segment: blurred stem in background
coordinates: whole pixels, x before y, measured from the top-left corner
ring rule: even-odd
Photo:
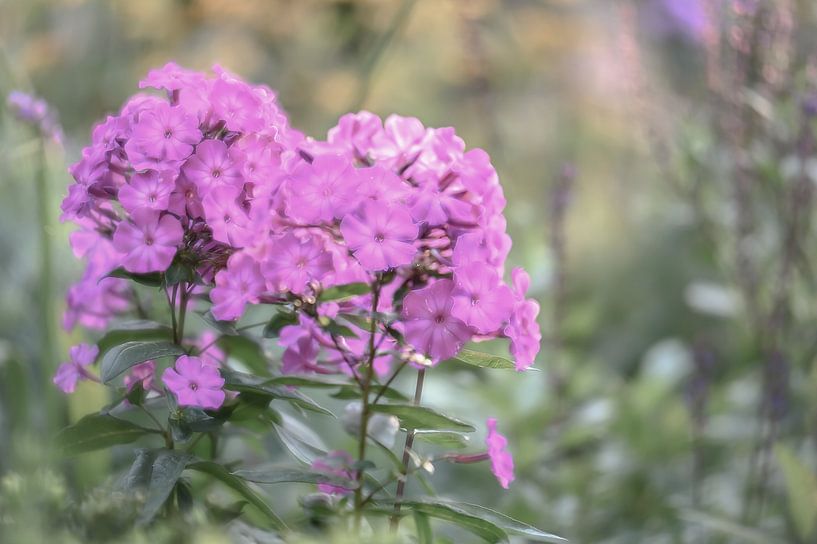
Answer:
[[[370,92],[375,70],[390,45],[407,23],[409,19],[416,0],[403,0],[386,30],[373,45],[369,53],[362,64],[357,94],[349,111],[358,112],[364,105]]]

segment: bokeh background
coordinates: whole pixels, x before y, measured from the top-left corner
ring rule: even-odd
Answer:
[[[88,541],[104,541],[119,522],[99,490],[124,461],[105,452],[67,461],[52,458],[47,443],[57,428],[106,403],[105,394],[90,384],[66,400],[49,381],[68,345],[85,337],[58,328],[64,290],[80,271],[67,246],[68,227],[57,222],[59,203],[70,180],[65,166],[77,159],[94,123],[119,108],[148,70],[171,60],[198,70],[219,63],[246,79],[275,87],[295,126],[319,138],[348,110],[418,116],[427,126],[454,126],[469,146],[489,151],[505,188],[509,229],[515,243],[510,261],[530,270],[545,337],[536,373],[514,374],[449,371],[429,387],[429,402],[473,419],[496,415],[517,459],[517,481],[503,493],[483,467],[441,468],[437,478],[439,492],[492,507],[579,543],[813,542],[817,512],[817,419],[815,233],[810,220],[817,165],[811,134],[817,109],[814,92],[815,6],[810,0],[325,0],[0,0],[0,95],[17,88],[38,94],[52,104],[64,129],[63,143],[46,142],[45,192],[38,190],[42,147],[35,133],[0,107],[0,528],[12,518],[33,520],[22,542],[39,542],[49,525],[37,516],[52,512],[51,522],[70,509],[73,527]],[[49,257],[54,265],[51,280],[41,272]]]

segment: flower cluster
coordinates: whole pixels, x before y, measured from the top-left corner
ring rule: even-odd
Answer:
[[[497,174],[484,150],[468,149],[452,128],[427,128],[418,119],[393,115],[384,120],[366,111],[344,115],[324,140],[310,139],[291,127],[272,90],[250,85],[217,66],[211,75],[190,71],[171,63],[148,74],[139,87],[161,91],[133,96],[119,112],[94,128],[92,142],[70,170],[75,180],[62,206],[62,220],[75,222],[80,228],[70,236],[74,253],[88,263],[82,279],[69,290],[64,325],[103,329],[111,319],[139,307],[133,289],[124,277],[162,273],[166,279],[174,267],[190,271],[185,292],[208,305],[215,320],[240,320],[249,305],[274,304],[293,318],[279,332],[284,374],[347,374],[358,379],[367,360],[378,375],[385,375],[398,363],[431,366],[457,355],[467,342],[507,337],[518,371],[533,365],[541,338],[537,322],[538,303],[525,297],[530,279],[521,268],[511,271],[511,285],[505,284],[505,260],[511,246],[503,213],[505,202]],[[163,381],[181,404],[216,409],[225,400],[218,368],[201,355],[181,358],[163,374]],[[362,290],[329,297],[333,289],[359,285]],[[152,365],[129,380],[148,380]],[[81,362],[70,372],[82,374]]]

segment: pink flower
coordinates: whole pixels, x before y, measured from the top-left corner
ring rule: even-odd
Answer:
[[[311,468],[316,471],[325,473],[329,475],[342,477],[351,480],[355,479],[355,473],[351,467],[354,463],[354,459],[346,451],[336,450],[327,453],[324,457],[315,459],[312,463]],[[353,490],[344,487],[323,483],[318,485],[319,491],[330,494],[347,495],[351,494]]]
[[[134,174],[128,184],[121,187],[118,193],[118,199],[125,210],[131,213],[141,208],[159,211],[167,210],[169,204],[170,196],[175,187],[172,175],[168,173],[162,173],[152,170]]]
[[[164,371],[162,378],[163,382],[176,397],[179,406],[190,406],[208,409],[218,409],[223,403],[225,399],[225,393],[222,388],[225,382],[216,368],[206,364],[198,357],[182,355],[177,359],[174,368],[169,368]]]
[[[214,189],[206,195],[202,203],[207,222],[212,230],[214,239],[221,242],[238,247],[243,246],[243,242],[247,236],[246,230],[249,223],[249,218],[246,212],[239,202],[241,191],[233,186],[222,186]]]
[[[273,291],[291,291],[297,293],[303,293],[308,282],[312,280],[321,280],[332,268],[332,258],[317,238],[309,237],[302,241],[290,233],[272,242],[269,249],[267,262],[264,268],[264,272],[271,286]]]
[[[171,92],[179,90],[185,87],[196,85],[202,83],[204,79],[200,73],[185,69],[173,62],[169,62],[161,68],[150,70],[145,79],[139,82],[139,88],[141,89],[150,87],[160,89],[164,89]]]
[[[341,218],[354,205],[357,175],[354,168],[348,160],[340,156],[326,155],[315,157],[312,164],[302,163],[297,167],[289,180],[289,187],[292,194],[286,212],[293,217],[308,223],[321,222],[330,222],[335,218]]]
[[[413,242],[417,238],[418,230],[406,208],[400,205],[388,206],[372,201],[365,201],[355,214],[346,215],[343,219],[340,227],[347,244],[363,267],[370,271],[384,270],[411,263],[416,252]]]
[[[183,230],[177,219],[170,215],[161,215],[156,211],[141,209],[135,211],[132,215],[133,222],[124,221],[119,224],[113,236],[113,246],[118,252],[126,254],[122,261],[124,268],[130,272],[141,273],[164,270],[171,264],[177,249],[183,238]]]
[[[143,390],[146,391],[152,389],[155,372],[155,361],[146,361],[132,367],[129,373],[124,378],[124,384],[127,391],[129,392],[140,382]]]
[[[221,140],[205,140],[198,145],[194,155],[184,164],[183,171],[187,178],[197,186],[200,194],[205,195],[214,188],[228,186],[240,189],[244,183],[239,166],[232,156],[229,149]]]
[[[212,310],[213,315],[216,319],[228,321],[240,318],[247,303],[254,303],[258,301],[258,296],[265,290],[265,283],[258,264],[247,253],[237,252],[230,257],[227,267],[216,274],[215,280],[216,286],[210,291],[210,298],[213,303]]]
[[[515,302],[508,326],[504,329],[505,335],[511,339],[509,351],[514,356],[517,370],[521,371],[526,369],[532,365],[540,349],[541,337],[541,331],[537,321],[537,317],[540,309],[538,303],[534,300],[524,298],[530,283],[530,277],[522,268],[515,268],[512,272],[513,288]]]
[[[486,264],[477,262],[455,269],[454,280],[456,285],[452,314],[477,330],[481,333],[486,334],[497,330],[509,319],[514,303],[514,297],[510,288],[501,282],[496,271]]]
[[[69,362],[65,362],[60,365],[53,379],[53,383],[61,390],[65,393],[74,393],[78,381],[86,379],[94,379],[88,372],[86,368],[94,362],[99,353],[98,347],[94,345],[84,344],[79,344],[70,348],[69,353]]]
[[[450,280],[444,279],[424,288],[412,291],[404,297],[402,316],[404,323],[406,340],[421,352],[437,362],[454,356],[471,336],[471,330],[463,321],[452,315],[454,283]]]
[[[134,127],[131,139],[126,146],[129,157],[133,151],[137,157],[141,155],[154,159],[176,161],[186,159],[192,152],[193,146],[200,141],[202,136],[198,126],[198,120],[177,106],[171,106],[166,103],[162,103],[141,113],[138,122]]]
[[[215,116],[226,122],[226,127],[231,131],[247,132],[260,130],[263,125],[263,120],[259,115],[261,103],[259,99],[247,84],[236,79],[223,77],[227,74],[223,74],[222,78],[218,79],[214,84],[210,94],[210,98]]]
[[[515,479],[513,457],[507,449],[507,439],[501,434],[496,431],[496,418],[488,418],[487,423],[488,433],[486,439],[486,443],[492,471],[502,487],[507,489],[510,483]]]

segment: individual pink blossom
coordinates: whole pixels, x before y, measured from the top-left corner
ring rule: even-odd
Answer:
[[[341,222],[341,231],[348,246],[365,269],[371,271],[384,270],[412,263],[416,250],[412,242],[417,238],[418,230],[406,208],[400,205],[387,206],[368,200],[362,204],[356,213],[346,215]]]
[[[198,126],[198,120],[177,106],[171,106],[166,103],[162,103],[140,114],[138,123],[134,127],[132,136],[126,148],[130,157],[132,151],[136,155],[135,159],[142,155],[153,159],[177,161],[187,158],[193,152],[193,146],[201,140],[201,133]]]
[[[341,156],[333,155],[316,156],[311,164],[303,162],[294,171],[289,181],[289,189],[293,196],[288,203],[287,214],[306,223],[330,222],[335,218],[342,218],[355,203],[355,194],[357,178],[354,168],[349,160]]]
[[[79,381],[87,379],[96,379],[86,370],[95,360],[99,353],[98,346],[87,344],[79,344],[69,348],[69,361],[61,364],[58,369],[53,379],[53,383],[61,390],[65,393],[73,393]]]
[[[204,78],[197,72],[183,68],[173,62],[168,62],[161,68],[150,70],[145,78],[139,82],[139,89],[150,87],[170,91],[177,91],[185,87],[201,84]]]
[[[264,273],[273,291],[291,291],[297,293],[303,293],[308,282],[321,279],[332,269],[332,258],[318,238],[310,237],[302,240],[290,233],[270,243],[268,259],[264,269]]]
[[[129,373],[124,378],[124,384],[127,391],[130,392],[137,384],[141,384],[142,390],[149,391],[153,386],[156,365],[154,361],[146,361],[132,367]]]
[[[202,203],[204,214],[211,229],[215,240],[238,247],[242,247],[244,240],[248,237],[247,229],[249,218],[247,213],[240,203],[242,192],[234,186],[222,186],[214,189],[207,194]]]
[[[131,213],[139,209],[148,209],[158,211],[166,210],[169,204],[170,196],[175,187],[172,176],[168,172],[162,173],[152,170],[134,174],[129,182],[120,188],[118,194],[118,199],[125,210]]]
[[[341,477],[351,480],[355,479],[355,471],[351,468],[354,464],[354,460],[348,452],[339,450],[327,452],[325,457],[316,458],[312,463],[311,468],[316,471],[324,473],[328,475]],[[354,491],[348,488],[326,483],[321,483],[317,485],[320,492],[331,494],[342,495],[348,495]]]
[[[215,117],[224,121],[229,130],[241,132],[248,132],[260,130],[263,125],[263,120],[259,115],[261,102],[259,98],[247,84],[231,77],[222,76],[214,84],[210,94],[210,99]]]
[[[302,335],[293,344],[288,346],[282,356],[282,372],[285,374],[305,374],[315,372],[323,372],[323,368],[318,365],[317,360],[320,347],[310,335]]]
[[[451,280],[442,279],[427,287],[412,291],[404,297],[402,315],[404,322],[406,340],[418,350],[436,362],[455,356],[471,336],[471,330],[464,322],[452,315],[454,284]]]
[[[204,363],[199,357],[183,355],[178,358],[174,366],[165,370],[162,377],[163,382],[175,396],[179,406],[189,406],[207,409],[217,409],[223,404],[225,397],[223,386],[225,382],[217,369]]]
[[[486,264],[477,262],[457,268],[454,273],[454,281],[456,286],[452,314],[481,333],[490,333],[499,329],[509,318],[514,305],[514,297],[510,288],[501,282],[496,270]]]
[[[530,283],[530,277],[522,268],[515,268],[512,272],[512,283],[515,302],[508,326],[504,329],[505,335],[511,340],[509,350],[514,357],[517,370],[522,371],[533,365],[536,356],[540,350],[541,338],[541,331],[537,321],[537,317],[540,309],[538,303],[534,300],[524,298]]]
[[[164,271],[171,263],[183,236],[183,230],[177,219],[170,215],[162,215],[158,212],[144,209],[134,211],[132,215],[132,222],[122,221],[113,235],[113,245],[116,250],[125,254],[121,264],[127,271],[137,273],[145,273],[155,271]]]
[[[215,280],[216,286],[210,291],[210,298],[213,303],[212,310],[213,316],[219,320],[229,321],[240,318],[247,303],[255,303],[265,288],[265,281],[258,264],[252,257],[242,251],[230,256],[227,267],[216,274]]]
[[[219,140],[205,140],[196,147],[195,154],[188,159],[183,168],[184,175],[197,186],[201,195],[205,195],[217,187],[229,186],[240,189],[243,184],[243,178],[241,174],[240,166],[234,159],[225,143]]]
[[[497,432],[496,428],[497,422],[495,418],[488,418],[487,423],[488,432],[486,439],[486,444],[488,448],[488,453],[491,464],[491,470],[503,488],[508,489],[510,483],[515,479],[514,472],[514,464],[512,455],[507,449],[508,440],[503,435]]]

